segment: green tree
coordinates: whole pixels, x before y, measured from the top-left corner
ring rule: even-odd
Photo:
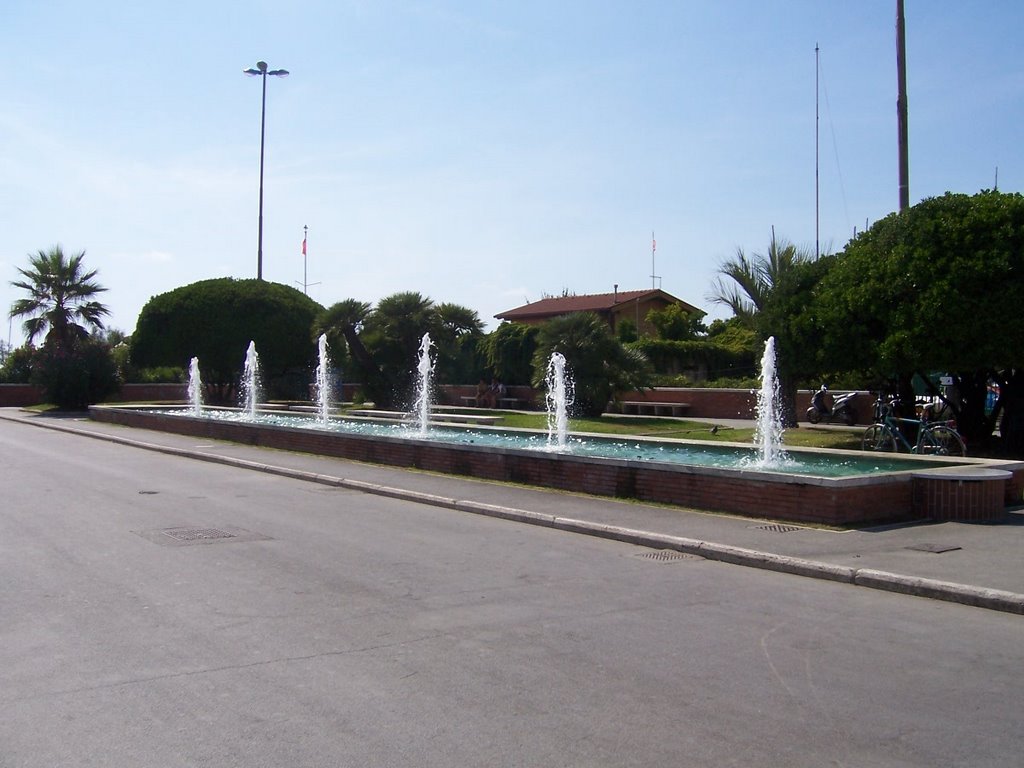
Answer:
[[[141,368],[165,366],[187,367],[192,356],[198,357],[204,383],[212,400],[228,402],[235,396],[249,342],[254,341],[269,396],[306,397],[317,350],[311,336],[313,322],[323,308],[300,291],[286,285],[255,279],[218,278],[194,283],[154,297],[142,308],[132,340],[131,363]]]
[[[788,327],[795,296],[807,296],[810,288],[805,279],[814,273],[800,269],[814,261],[813,255],[785,240],[777,240],[773,231],[771,244],[766,254],[754,253],[749,256],[740,248],[735,256],[722,262],[708,298],[712,301],[729,307],[739,322],[755,331],[762,342],[772,335],[776,337],[777,358],[780,364],[779,380],[786,426],[796,426],[797,420],[795,403],[798,383],[796,373],[799,367],[792,363],[806,350],[794,345]],[[793,276],[800,270],[800,277]]]
[[[1002,435],[1011,452],[1024,452],[1024,388],[1016,372],[1024,369],[1024,254],[1024,196],[986,190],[974,196],[950,193],[923,201],[903,212],[891,214],[851,241],[821,284],[818,299],[823,332],[823,352],[826,364],[853,370],[872,370],[880,377],[895,377],[907,400],[913,374],[947,373],[954,376],[958,387],[950,403],[971,446],[990,437],[996,417],[1002,409]],[[999,409],[992,416],[985,415],[985,397],[989,378],[1003,385]]]
[[[116,365],[106,342],[91,338],[82,338],[60,345],[55,344],[45,345],[33,355],[31,382],[40,388],[46,401],[65,409],[82,409],[93,403],[101,402],[120,390],[120,381]]]
[[[700,315],[692,315],[684,310],[677,304],[671,304],[662,309],[650,310],[645,319],[654,326],[660,339],[673,341],[692,340],[696,338],[707,330],[703,323]]]
[[[476,311],[458,304],[445,302],[437,305],[437,330],[430,335],[437,348],[436,374],[439,381],[454,383],[466,383],[474,381],[478,377],[483,366],[483,354],[482,345],[484,337],[483,324]]]
[[[29,269],[17,269],[24,279],[11,282],[12,286],[25,290],[29,295],[14,302],[9,313],[11,318],[24,318],[23,329],[30,344],[45,333],[44,345],[61,347],[88,336],[90,331],[103,329],[102,319],[109,314],[108,308],[97,300],[95,296],[107,290],[95,281],[97,270],[87,271],[82,267],[85,251],[67,257],[59,244],[47,251],[41,250],[29,257]]]
[[[533,357],[537,347],[538,327],[514,322],[503,322],[488,335],[484,347],[486,364],[492,375],[504,383],[511,385],[530,385],[533,373]]]
[[[0,368],[0,383],[7,384],[26,384],[31,381],[32,371],[32,362],[36,352],[35,348],[27,344],[13,350],[8,354]]]
[[[533,359],[533,385],[543,387],[549,359],[553,352],[559,352],[566,358],[567,366],[575,382],[575,406],[579,415],[588,416],[600,415],[610,400],[619,392],[637,390],[650,386],[651,374],[649,365],[643,354],[622,344],[610,331],[606,322],[593,313],[576,313],[553,318],[540,327]]]
[[[331,358],[334,365],[343,366],[351,359],[353,366],[372,366],[372,360],[359,339],[359,333],[371,308],[370,304],[353,299],[348,299],[332,305],[320,313],[314,322],[313,331],[314,338],[318,338],[322,333],[327,335]],[[356,370],[346,371],[347,374],[351,374],[355,377]]]
[[[103,320],[110,312],[96,297],[106,289],[96,281],[97,270],[87,271],[83,266],[85,251],[67,257],[58,245],[29,256],[29,268],[18,270],[23,279],[10,283],[29,295],[14,302],[9,312],[10,318],[23,318],[23,328],[27,337],[27,355],[16,360],[20,364],[27,362],[31,381],[42,389],[45,400],[63,408],[81,408],[104,399],[118,390],[120,383],[109,345],[102,338]],[[42,335],[42,348],[32,351],[31,344]]]
[[[639,339],[639,335],[636,322],[627,318],[624,318],[617,321],[616,326],[616,337],[624,344],[635,342]]]
[[[755,331],[737,317],[733,316],[725,320],[719,319],[714,320],[709,327],[707,335],[708,340],[737,352],[744,351],[753,351],[757,345],[757,335]]]
[[[429,333],[435,348],[435,367],[439,381],[452,381],[474,368],[477,358],[476,343],[482,336],[482,325],[475,311],[453,303],[435,304],[431,299],[416,292],[400,292],[381,299],[375,307],[352,299],[334,305],[320,316],[315,327],[328,334],[328,340],[343,340],[352,361],[353,376],[363,383],[366,395],[382,408],[403,407],[411,403],[415,374],[415,367],[423,334]]]
[[[733,257],[723,261],[718,268],[720,275],[715,281],[708,297],[712,302],[728,306],[736,317],[751,326],[755,325],[755,316],[763,310],[774,288],[793,267],[813,259],[810,253],[797,247],[788,241],[775,239],[774,230],[767,254],[754,253],[749,256],[739,247]]]

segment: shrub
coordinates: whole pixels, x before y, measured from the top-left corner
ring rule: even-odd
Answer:
[[[106,344],[89,339],[58,347],[54,345],[40,349],[33,358],[31,382],[41,389],[45,400],[65,409],[84,409],[91,403],[101,402],[119,391],[120,385],[116,365]]]
[[[32,371],[32,363],[35,352],[34,348],[28,345],[17,348],[8,354],[0,371],[0,384],[25,384],[30,382]]]
[[[207,388],[216,399],[230,400],[241,374],[249,341],[253,341],[258,352],[268,394],[275,397],[308,396],[309,373],[315,365],[316,348],[311,336],[312,322],[323,307],[292,287],[261,280],[240,280],[222,278],[197,282],[154,297],[142,308],[132,340],[131,363],[139,368],[186,367],[193,356],[198,357]]]
[[[757,361],[753,352],[748,350],[734,350],[711,341],[679,341],[643,339],[628,346],[644,353],[659,374],[684,374],[693,379],[744,378],[757,375]]]

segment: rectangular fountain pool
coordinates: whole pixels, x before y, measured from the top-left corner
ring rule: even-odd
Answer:
[[[434,428],[422,435],[414,426],[331,420],[326,427],[313,418],[264,413],[246,422],[236,412],[207,410],[198,418],[189,411],[131,407],[94,406],[90,411],[93,419],[145,428],[329,456],[558,489],[734,513],[761,518],[840,525],[911,519],[920,516],[914,505],[913,474],[955,466],[1003,466],[1012,472],[1004,493],[1008,504],[1019,500],[1024,481],[1024,465],[1016,462],[984,462],[977,460],[866,454],[859,452],[789,449],[790,464],[768,468],[758,465],[749,446],[668,440],[627,440],[590,435],[572,435],[567,451],[549,448],[546,434],[522,430]]]

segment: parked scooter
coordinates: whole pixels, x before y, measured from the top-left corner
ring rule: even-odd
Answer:
[[[811,404],[806,413],[807,419],[811,424],[816,424],[824,420],[825,422],[840,421],[849,426],[856,424],[858,420],[856,411],[853,405],[853,399],[857,393],[851,392],[834,399],[831,409],[827,403],[828,389],[823,385],[812,397]]]

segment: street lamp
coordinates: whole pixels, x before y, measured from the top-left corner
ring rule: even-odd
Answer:
[[[282,77],[286,76],[290,73],[285,69],[269,70],[266,62],[258,61],[255,68],[244,69],[245,74],[252,76],[261,76],[262,85],[261,130],[260,153],[259,204],[258,235],[258,260],[257,279],[262,280],[262,244],[263,222],[263,189],[264,167],[265,122],[266,104],[266,81],[267,75]]]

